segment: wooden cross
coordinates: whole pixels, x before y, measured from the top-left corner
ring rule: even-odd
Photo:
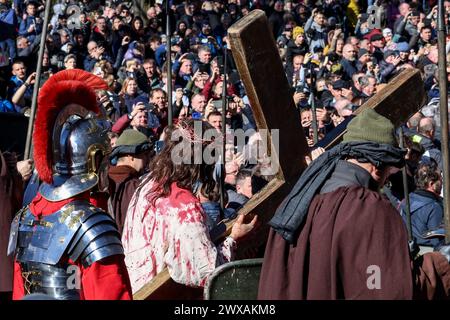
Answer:
[[[238,254],[244,252],[250,248],[259,247],[265,243],[269,229],[267,223],[272,217],[278,206],[295,184],[305,167],[304,157],[309,153],[307,144],[301,124],[300,117],[293,100],[292,95],[273,36],[264,12],[260,10],[254,10],[229,28],[228,34],[234,59],[243,82],[254,114],[258,129],[279,129],[278,148],[274,148],[273,139],[271,145],[272,156],[279,164],[278,172],[265,188],[251,198],[239,212],[242,214],[257,213],[261,223],[253,238],[239,244]],[[388,85],[386,91],[382,91],[363,106],[375,108],[378,112],[385,110],[384,115],[389,117],[397,124],[406,121],[408,117],[423,105],[423,93],[420,88],[422,84],[421,80],[417,73],[413,71],[404,76],[401,82]],[[138,300],[149,299],[201,299],[202,290],[190,288],[176,283],[171,279],[166,268],[134,295],[134,299]],[[401,100],[393,101],[392,97],[397,97],[411,95],[410,102],[414,99],[415,103],[400,104]],[[216,241],[221,239],[230,232],[234,220],[226,224],[226,231]],[[417,92],[409,91],[415,86]],[[377,102],[368,104],[374,98]],[[391,103],[391,111],[386,111]]]

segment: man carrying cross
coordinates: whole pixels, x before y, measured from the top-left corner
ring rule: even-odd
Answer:
[[[369,108],[350,122],[342,143],[323,154],[306,169],[287,198],[281,204],[270,223],[271,227],[260,280],[259,299],[409,299],[420,296],[424,292],[429,299],[448,295],[450,281],[448,248],[442,248],[441,253],[435,252],[423,255],[423,264],[411,271],[411,263],[406,229],[399,214],[378,191],[393,168],[400,168],[404,161],[404,151],[397,146],[393,123]]]

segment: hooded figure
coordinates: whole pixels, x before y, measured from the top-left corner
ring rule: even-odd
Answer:
[[[435,252],[423,255],[423,264],[412,269],[406,227],[397,211],[379,191],[392,168],[403,166],[405,152],[397,146],[392,122],[369,108],[353,119],[349,124],[342,143],[325,152],[308,166],[290,193],[280,205],[270,223],[270,231],[262,268],[258,295],[259,299],[320,299],[324,300],[347,299],[411,299],[415,297],[435,298],[448,295],[450,288],[450,267],[445,255]]]

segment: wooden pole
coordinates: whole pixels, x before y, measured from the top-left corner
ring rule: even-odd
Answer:
[[[313,136],[313,140],[314,144],[317,144],[318,140],[318,125],[316,112],[315,101],[315,93],[314,95],[315,90],[315,86],[313,74],[314,69],[313,68],[312,63],[310,63],[310,86],[309,84],[310,90],[311,107],[312,115],[312,120]]]
[[[168,111],[168,123],[170,126],[173,122],[172,97],[172,72],[171,67],[172,69],[171,58],[171,37],[170,14],[170,1],[166,0],[165,4],[166,12],[166,55],[167,77],[167,89]]]
[[[39,51],[38,57],[38,61],[36,73],[36,78],[33,91],[31,111],[29,121],[27,133],[27,138],[24,153],[24,159],[30,159],[32,137],[34,121],[35,116],[36,112],[37,106],[38,93],[40,85],[40,80],[42,72],[43,55],[44,55],[45,46],[49,20],[50,15],[51,1],[47,0],[45,3],[45,9],[44,18]]]
[[[439,77],[440,109],[441,139],[443,166],[443,187],[445,236],[445,241],[448,245],[450,242],[450,208],[449,203],[450,199],[449,160],[449,149],[448,145],[449,141],[448,118],[447,76],[446,55],[446,34],[444,18],[444,11],[443,0],[439,0],[438,15],[438,55]]]
[[[406,223],[408,235],[408,241],[413,241],[412,232],[411,216],[410,207],[409,191],[407,178],[406,163],[402,169],[402,176],[404,192],[405,201],[405,205]],[[404,138],[403,129],[400,125],[399,132],[400,148],[404,149]]]
[[[223,139],[222,150],[221,175],[220,180],[220,201],[222,212],[225,208],[225,181],[224,181],[226,173],[225,166],[226,141],[226,124],[227,98],[227,49],[225,46],[223,49],[223,54],[224,76],[222,92],[222,135]]]

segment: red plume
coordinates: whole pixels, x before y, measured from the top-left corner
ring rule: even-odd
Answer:
[[[47,183],[52,183],[53,180],[52,175],[52,150],[51,143],[54,124],[59,113],[64,107],[70,104],[79,104],[88,110],[99,114],[99,109],[97,105],[95,90],[108,89],[107,84],[100,78],[88,72],[78,69],[66,70],[57,73],[47,80],[40,90],[38,100],[38,105],[34,127],[33,137],[34,147],[34,159],[37,171],[41,180]]]

